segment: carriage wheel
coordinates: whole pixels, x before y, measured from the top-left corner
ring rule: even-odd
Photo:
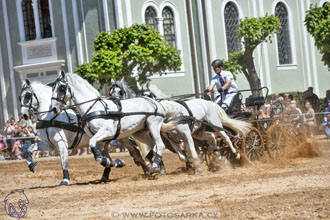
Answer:
[[[275,124],[270,127],[267,133],[267,150],[269,154],[270,157],[275,160],[278,160],[282,155],[285,147],[286,141],[285,133],[280,125]]]
[[[218,138],[217,141],[221,156],[225,156],[227,160],[231,162],[233,164],[241,164],[243,160],[236,160],[234,157],[234,155],[229,147],[222,139],[223,138]],[[231,132],[226,132],[230,139],[234,147],[239,153],[244,154],[242,146],[243,146],[243,139],[240,137],[230,133]]]
[[[264,154],[264,141],[262,136],[259,130],[254,127],[253,126],[247,135],[243,137],[243,142],[242,147],[245,154],[248,159],[252,161],[258,160],[259,161],[263,158]]]

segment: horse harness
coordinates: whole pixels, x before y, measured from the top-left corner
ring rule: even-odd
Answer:
[[[79,119],[81,118],[79,114],[76,110],[77,109],[73,109],[75,112],[77,116],[78,125],[74,124],[76,123],[71,123],[72,119],[71,119],[66,111],[65,110],[69,123],[58,121],[56,121],[57,115],[56,115],[50,120],[38,120],[36,127],[38,129],[46,129],[47,138],[50,144],[51,143],[54,147],[54,144],[50,141],[49,134],[47,128],[51,127],[55,127],[71,131],[73,132],[77,132],[77,134],[72,144],[69,148],[69,149],[73,149],[74,148],[79,144],[84,133],[84,131],[82,127]],[[26,91],[25,98],[30,100],[28,104],[21,104],[21,107],[26,107],[28,108],[30,113],[36,112],[39,107],[40,103],[36,95],[30,86],[25,86],[27,87],[22,88],[19,98],[20,102],[22,99],[22,94],[25,90]],[[35,107],[32,106],[33,102],[33,98],[35,98],[37,102],[37,106]]]
[[[81,123],[81,117],[78,111],[74,108],[72,110],[74,111],[77,116],[77,123],[71,123],[72,120],[66,110],[65,112],[68,119],[69,123],[55,120],[56,119],[58,115],[55,115],[52,119],[48,120],[38,120],[36,128],[39,129],[46,129],[46,133],[48,141],[51,143],[49,136],[48,130],[47,128],[53,127],[60,128],[66,130],[73,131],[71,132],[76,132],[76,135],[74,140],[72,144],[68,149],[72,149],[78,146],[82,138],[82,137],[85,133]]]
[[[178,100],[174,101],[180,104],[185,107],[189,114],[189,116],[186,116],[182,115],[178,117],[179,123],[183,124],[186,123],[188,124],[191,131],[193,131],[193,127],[195,122],[197,122],[207,126],[211,128],[214,127],[218,129],[223,131],[224,129],[220,127],[213,125],[205,121],[201,120],[199,120],[194,117],[192,112],[188,106],[185,102],[180,100]]]
[[[120,134],[121,126],[121,119],[124,117],[136,115],[145,115],[148,117],[153,115],[156,116],[165,117],[165,115],[158,112],[158,107],[151,99],[144,97],[140,97],[145,99],[150,105],[154,107],[155,111],[153,112],[122,112],[122,110],[121,99],[117,98],[112,98],[108,99],[110,100],[116,105],[117,109],[117,111],[109,111],[108,105],[104,101],[102,98],[96,99],[94,103],[90,106],[86,112],[82,117],[82,127],[84,128],[87,124],[89,122],[95,119],[109,119],[118,120],[117,129],[116,128],[116,133],[112,139],[106,141],[109,141],[117,139]],[[104,111],[99,111],[89,112],[97,102],[101,102],[101,103],[104,107]],[[88,127],[88,128],[92,135],[96,134],[91,130],[89,126]]]

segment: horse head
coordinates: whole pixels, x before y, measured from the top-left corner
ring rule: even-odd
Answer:
[[[144,96],[149,97],[153,99],[157,98],[156,97],[156,95],[150,90],[149,86],[149,82],[147,83],[142,85],[139,90],[138,92],[138,96]]]
[[[38,97],[37,97],[32,88],[31,83],[27,78],[25,82],[26,83],[23,83],[21,91],[19,97],[21,114],[24,118],[26,120],[33,115],[33,113],[37,111],[40,105]]]
[[[59,76],[54,83],[52,90],[52,96],[51,100],[52,110],[55,114],[59,114],[62,107],[63,107],[64,104],[65,106],[67,101],[72,99],[73,98],[73,94],[64,71],[61,71],[59,75]]]
[[[126,96],[126,92],[125,92],[123,84],[124,84],[124,78],[120,79],[122,80],[113,80],[112,78],[111,83],[112,84],[108,91],[108,96],[119,98],[127,98]]]

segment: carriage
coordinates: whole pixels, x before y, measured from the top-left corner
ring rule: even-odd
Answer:
[[[262,108],[264,107],[268,93],[268,87],[262,87],[262,88],[253,90],[251,89],[239,90],[232,99],[230,106],[223,106],[227,114],[231,117],[245,120],[249,122],[252,126],[249,132],[245,136],[238,135],[229,128],[225,127],[226,133],[230,138],[237,151],[241,152],[245,157],[251,161],[261,160],[264,156],[266,150],[270,157],[274,159],[278,158],[285,145],[286,137],[283,128],[283,118],[272,111],[270,117],[264,118]],[[221,155],[225,156],[229,160],[233,162],[235,161],[232,156],[231,152],[223,141],[221,137],[218,137],[217,140]],[[206,153],[206,148],[202,146],[204,160],[208,163],[212,163],[211,160],[210,152]],[[243,104],[243,93],[247,92],[251,92],[255,91],[259,96],[250,96],[246,98]],[[265,96],[261,95],[265,92]]]

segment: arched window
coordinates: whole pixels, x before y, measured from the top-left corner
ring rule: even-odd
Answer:
[[[26,40],[34,40],[36,37],[35,27],[34,14],[32,6],[32,0],[23,0],[22,3],[22,7],[24,23],[25,37]]]
[[[228,54],[232,53],[233,52],[241,50],[241,43],[240,39],[238,35],[239,19],[239,14],[237,9],[235,5],[234,4],[229,2],[225,7],[224,12],[225,26],[226,32],[227,46]]]
[[[49,6],[48,0],[38,0],[39,18],[40,22],[41,38],[45,38],[52,37],[51,21],[50,17]]]
[[[23,40],[32,40],[52,37],[52,32],[51,19],[49,7],[49,0],[18,0],[21,4],[24,24],[24,31],[25,39]]]
[[[172,11],[169,7],[165,7],[162,13],[163,21],[164,39],[167,41],[168,45],[172,46],[172,47],[176,48],[176,37],[175,30],[174,15]]]
[[[152,27],[153,28],[157,30],[158,30],[158,27],[157,14],[154,8],[150,6],[146,9],[145,14],[145,23]]]
[[[291,64],[292,62],[291,46],[290,39],[289,27],[288,12],[284,4],[282,3],[278,3],[275,8],[275,14],[279,19],[282,27],[277,35],[278,57],[279,55],[279,64]]]

